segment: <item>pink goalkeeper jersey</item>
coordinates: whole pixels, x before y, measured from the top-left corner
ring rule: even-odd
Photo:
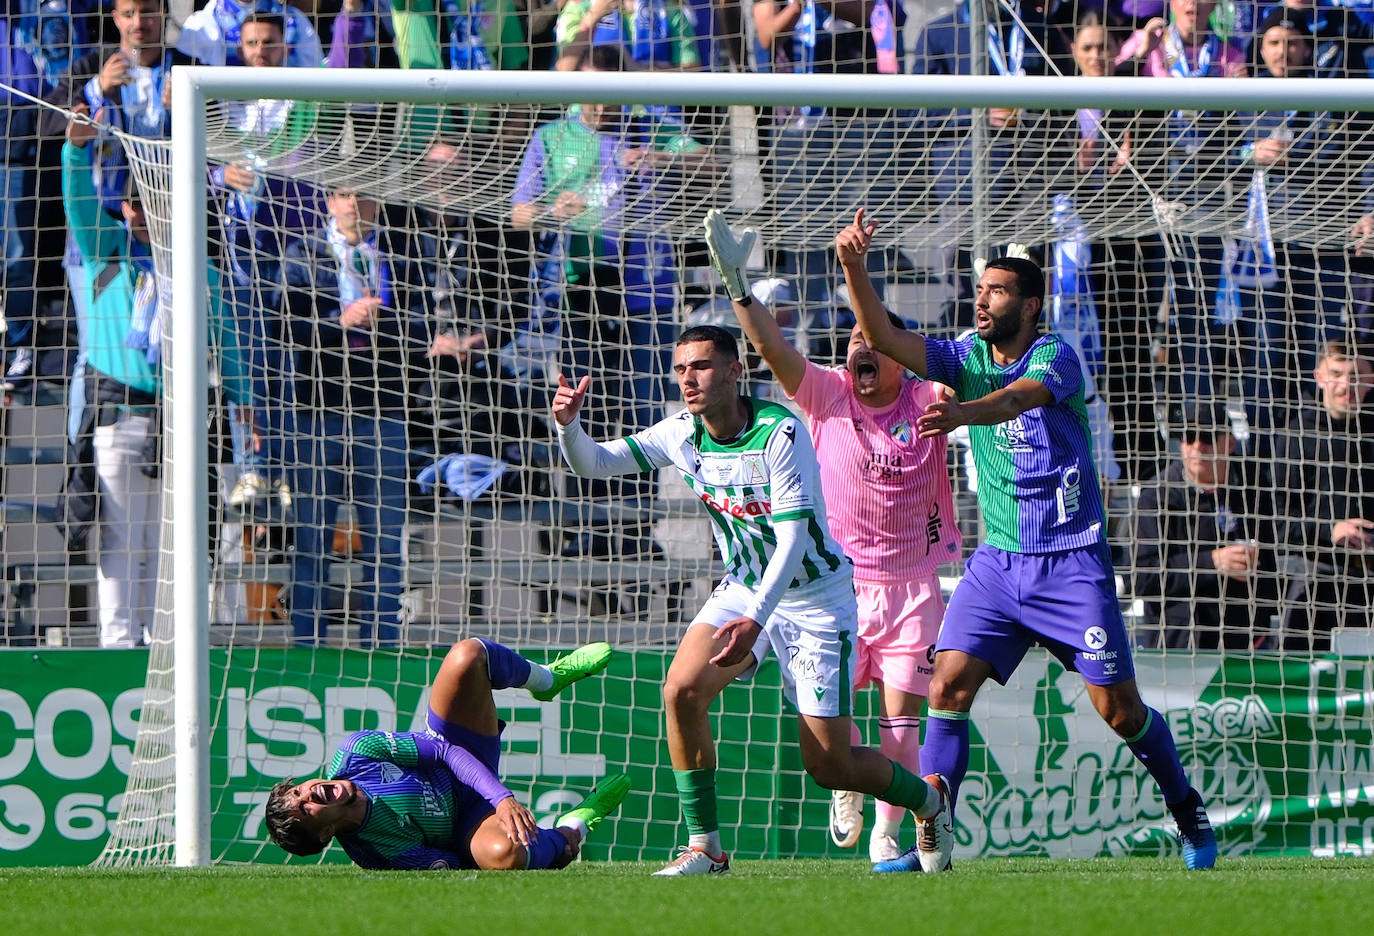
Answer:
[[[853,562],[855,579],[876,582],[904,581],[934,574],[940,564],[960,559],[961,538],[956,522],[946,460],[947,438],[919,439],[916,430],[917,417],[938,398],[939,384],[908,378],[896,402],[877,410],[857,400],[848,370],[824,368],[810,362],[794,399],[807,416],[820,464],[822,488],[832,533]]]

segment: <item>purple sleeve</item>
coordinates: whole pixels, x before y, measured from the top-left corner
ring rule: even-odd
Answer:
[[[1055,402],[1061,402],[1083,389],[1084,383],[1081,361],[1068,342],[1056,339],[1032,348],[1029,361],[1021,378],[1041,382],[1051,392]]]
[[[531,140],[526,150],[511,199],[511,206],[532,203],[544,194],[544,183],[543,174],[544,152],[541,138],[537,133]]]
[[[961,395],[960,380],[965,355],[961,351],[960,342],[926,337],[926,379],[946,385]]]
[[[503,800],[514,795],[480,760],[463,748],[438,739],[416,734],[414,737],[421,765],[445,765],[458,782],[474,790],[494,807]]]
[[[366,23],[362,15],[355,15],[342,10],[335,18],[330,49],[326,61],[327,68],[358,68],[367,66]]]

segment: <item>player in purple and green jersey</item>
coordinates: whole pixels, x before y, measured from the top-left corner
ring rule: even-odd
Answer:
[[[921,764],[946,780],[953,801],[969,763],[969,713],[978,690],[989,677],[1005,684],[1031,645],[1038,643],[1082,676],[1094,707],[1154,777],[1177,824],[1187,868],[1210,868],[1215,862],[1217,843],[1199,793],[1190,786],[1165,719],[1141,700],[1116,590],[1083,395],[1082,368],[1071,346],[1038,330],[1044,298],[1044,272],[1026,258],[1004,257],[989,261],[977,284],[974,338],[946,342],[892,328],[867,272],[864,257],[876,229],[860,210],[835,241],[857,319],[870,345],[924,377],[953,387],[958,399],[931,403],[916,425],[922,439],[969,425],[979,480],[978,498],[989,535],[970,558],[948,605],[937,645]],[[940,872],[950,867],[950,854],[936,847],[937,833],[919,821],[918,846],[891,864]]]
[[[536,827],[534,817],[497,778],[502,727],[491,692],[495,688],[526,687],[537,700],[550,701],[570,683],[605,668],[612,653],[608,643],[588,644],[543,667],[494,642],[476,638],[461,641],[448,652],[430,689],[425,732],[358,731],[344,740],[324,777],[299,783],[286,779],[273,787],[265,809],[270,838],[293,855],[317,855],[334,837],[356,865],[377,869],[473,868],[495,870],[562,868],[576,857],[588,832],[622,801],[630,786],[625,776],[607,777],[579,806],[560,818],[554,829]]]

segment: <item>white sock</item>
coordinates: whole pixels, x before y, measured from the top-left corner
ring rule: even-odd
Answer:
[[[940,811],[941,798],[938,790],[926,780],[927,796],[921,807],[913,811],[918,819],[928,819],[936,815]]]
[[[579,844],[585,843],[589,832],[589,828],[584,820],[576,816],[571,816],[564,819],[559,822],[559,827],[573,830],[577,832],[579,836]]]
[[[554,677],[551,671],[545,665],[530,662],[530,675],[522,688],[534,691],[544,691],[550,689],[554,684]]]
[[[723,853],[719,832],[718,830],[709,833],[689,835],[688,845],[700,848],[713,858],[719,858]]]
[[[897,814],[895,819],[884,816],[880,814],[876,816],[873,831],[873,835],[884,835],[899,840],[903,820],[905,813],[901,812]]]

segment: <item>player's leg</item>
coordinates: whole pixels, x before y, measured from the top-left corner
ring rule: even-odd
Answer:
[[[803,764],[809,775],[822,787],[871,794],[902,809],[910,809],[919,816],[930,816],[940,809],[943,801],[939,790],[874,749],[852,745],[852,706],[856,664],[854,632],[857,628],[857,603],[848,581],[841,581],[828,593],[805,602],[782,603],[769,620],[768,636],[780,660],[788,661],[782,668],[784,694],[800,714],[799,739]]]
[[[572,827],[540,828],[528,848],[508,837],[501,827],[496,815],[492,813],[478,825],[468,842],[469,851],[477,868],[483,870],[520,870],[555,869],[564,867],[576,857],[580,850],[582,835]]]
[[[920,579],[882,584],[856,583],[861,619],[861,641],[866,640],[872,668],[881,693],[879,724],[880,749],[884,755],[922,777],[920,754],[920,718],[934,672],[934,646],[945,611],[937,574]],[[900,853],[900,830],[906,811],[880,800],[876,805],[875,825],[870,840],[870,859],[877,862],[895,859]]]
[[[716,753],[708,716],[709,706],[725,686],[757,665],[758,647],[755,656],[733,667],[723,668],[708,662],[720,649],[713,638],[717,627],[740,614],[750,593],[742,586],[719,585],[682,638],[666,676],[663,689],[669,752],[679,799],[689,835],[688,845],[659,875],[670,876],[704,873],[723,873],[730,867],[720,841],[715,782]]]
[[[467,843],[469,852],[478,868],[486,870],[523,870],[558,869],[564,867],[577,857],[589,831],[599,825],[624,799],[630,788],[629,776],[620,774],[602,778],[591,792],[578,806],[561,816],[553,828],[540,827],[527,847],[509,838],[502,829],[495,813],[486,816],[474,829]]]
[[[1143,764],[1159,786],[1166,805],[1176,822],[1186,864],[1190,871],[1214,866],[1217,853],[1216,839],[1200,794],[1191,786],[1178,754],[1175,742],[1164,716],[1143,702],[1134,678],[1108,685],[1086,684],[1089,696],[1100,715],[1125,742],[1137,759]]]
[[[920,718],[927,697],[904,691],[894,686],[879,684],[882,709],[878,722],[881,753],[916,776],[922,776],[920,756]],[[875,862],[894,859],[900,854],[901,828],[907,811],[879,799],[875,805],[875,824],[870,837],[870,860]]]
[[[853,790],[872,795],[901,809],[909,809],[922,817],[933,816],[939,807],[939,793],[935,788],[877,750],[851,744],[851,718],[847,715],[821,716],[803,713],[800,717],[799,739],[803,765],[809,775],[823,788]]]
[[[431,712],[442,720],[485,735],[496,735],[498,723],[491,691],[511,687],[526,688],[537,698],[544,700],[574,681],[603,669],[612,655],[609,644],[590,644],[571,652],[548,666],[532,662],[504,645],[485,638],[468,638],[457,643],[448,652],[431,686],[429,705]]]
[[[1027,624],[1058,659],[1081,674],[1095,708],[1157,781],[1165,802],[1177,822],[1187,864],[1190,869],[1212,867],[1216,856],[1215,838],[1199,794],[1191,788],[1166,721],[1161,714],[1143,702],[1136,684],[1129,638],[1122,617],[1108,545],[1101,545],[1044,556],[1026,556],[1023,573],[1024,615]],[[1064,615],[1065,606],[1077,608],[1079,613]]]

